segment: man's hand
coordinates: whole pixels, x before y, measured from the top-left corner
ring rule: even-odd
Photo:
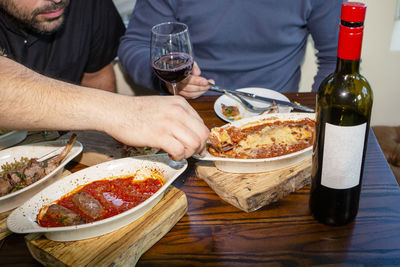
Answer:
[[[179,161],[192,155],[198,153],[203,154],[205,151],[205,142],[209,135],[209,131],[200,117],[194,109],[180,96],[156,96],[128,97],[122,96],[118,102],[118,107],[108,107],[106,113],[103,117],[105,121],[104,125],[106,128],[100,129],[118,140],[128,145],[135,146],[146,146],[160,148],[167,152],[173,160]]]
[[[201,71],[196,62],[194,62],[193,68],[190,76],[189,76],[185,79],[177,84],[178,86],[179,95],[181,95],[188,99],[193,99],[198,97],[205,93],[211,86],[208,85],[208,81],[209,82],[215,83],[214,82],[213,80],[207,80],[206,78],[199,76],[201,75]],[[170,93],[173,94],[173,90],[172,85],[167,83],[167,87]]]

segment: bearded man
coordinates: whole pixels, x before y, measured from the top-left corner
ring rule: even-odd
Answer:
[[[37,72],[50,77],[80,85],[102,89],[115,92],[115,76],[112,66],[112,60],[116,57],[120,37],[125,33],[125,27],[112,1],[108,0],[0,0],[0,54],[16,61]]]

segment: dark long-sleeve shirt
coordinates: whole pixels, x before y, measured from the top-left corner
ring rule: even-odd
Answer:
[[[214,79],[219,86],[232,89],[247,87],[262,87],[284,92],[297,92],[301,73],[300,67],[304,57],[308,35],[311,34],[317,51],[318,63],[318,72],[314,79],[313,91],[316,91],[323,78],[335,70],[338,32],[342,0],[176,0],[137,0],[126,34],[122,39],[119,51],[119,56],[124,67],[136,83],[149,88],[158,89],[160,82],[153,72],[150,65],[150,34],[152,25],[168,21],[178,21],[188,24],[193,49],[194,59],[198,64],[202,72],[202,76],[208,79]]]
[[[69,5],[65,12],[65,18],[63,26],[56,32],[50,35],[43,34],[27,33],[12,22],[0,11],[0,54],[8,57],[37,72],[50,77],[73,83],[80,84],[83,74],[96,72],[111,62],[117,54],[120,37],[125,33],[125,28],[121,18],[111,0],[71,0]]]

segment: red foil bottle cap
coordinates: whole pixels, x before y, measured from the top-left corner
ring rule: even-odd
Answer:
[[[341,19],[341,20],[349,22],[363,22],[365,18],[366,9],[366,5],[364,3],[356,2],[346,2],[342,4]]]

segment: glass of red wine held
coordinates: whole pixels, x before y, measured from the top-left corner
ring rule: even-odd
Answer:
[[[172,84],[174,96],[178,94],[177,83],[181,81],[190,75],[193,65],[192,48],[189,36],[188,26],[186,24],[177,22],[165,22],[154,26],[151,31],[151,66],[158,77],[165,82]]]

